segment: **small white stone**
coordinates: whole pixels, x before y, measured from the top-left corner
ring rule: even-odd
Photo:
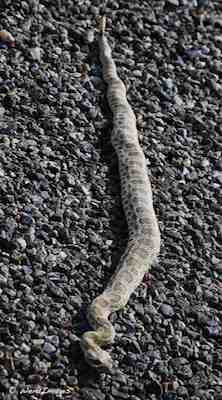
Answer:
[[[63,259],[63,260],[67,258],[67,254],[65,252],[61,251],[60,254],[61,259]]]
[[[40,62],[41,60],[41,48],[39,47],[33,47],[35,48],[30,48],[30,52],[33,59],[34,60],[36,60]]]
[[[179,5],[179,1],[177,0],[166,0],[166,3],[173,6],[178,7]]]
[[[141,78],[142,76],[142,71],[138,70],[135,70],[133,73],[134,76],[137,77]]]
[[[27,244],[24,238],[20,237],[18,239],[17,237],[17,242],[20,246],[22,250],[26,249],[27,245]]]
[[[94,39],[94,30],[91,29],[87,32],[86,37],[86,41],[88,44],[93,43]]]
[[[190,167],[192,163],[191,160],[192,159],[187,158],[183,161],[183,165],[186,167]]]
[[[5,146],[10,147],[10,139],[6,136],[3,137],[3,142]]]
[[[210,163],[208,159],[204,158],[205,159],[201,160],[201,163],[200,163],[202,167],[206,168],[207,167],[211,164]]]

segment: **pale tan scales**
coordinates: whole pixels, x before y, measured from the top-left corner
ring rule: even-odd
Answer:
[[[115,63],[112,57],[111,50],[105,34],[105,17],[100,17],[100,33],[98,39],[100,51],[100,58],[103,70],[103,78],[107,85],[107,96],[109,105],[113,115],[113,130],[111,136],[111,141],[118,157],[119,171],[121,183],[121,194],[123,206],[127,221],[129,233],[129,239],[127,247],[119,262],[117,269],[104,292],[93,301],[88,310],[87,316],[90,324],[94,330],[84,333],[81,340],[81,346],[87,362],[94,367],[101,367],[112,368],[112,360],[109,354],[102,347],[113,342],[115,335],[115,330],[108,318],[111,313],[124,307],[128,301],[130,296],[142,281],[144,275],[158,255],[160,247],[160,234],[158,224],[153,206],[151,185],[147,173],[145,156],[139,144],[135,116],[131,107],[126,98],[126,88],[118,76]]]

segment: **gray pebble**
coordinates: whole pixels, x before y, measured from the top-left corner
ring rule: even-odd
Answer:
[[[52,344],[49,342],[45,342],[43,346],[43,351],[49,354],[56,352],[56,347]]]
[[[174,309],[172,308],[173,307],[167,304],[162,304],[160,308],[160,310],[165,317],[172,317],[174,314]]]

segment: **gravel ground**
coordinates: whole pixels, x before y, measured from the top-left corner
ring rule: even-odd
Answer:
[[[7,29],[15,38],[15,48],[1,43],[0,56],[0,249],[0,398],[10,400],[23,399],[150,400],[222,400],[222,219],[221,196],[222,174],[222,4],[220,0],[210,2],[202,23],[192,15],[192,2],[187,0],[108,1],[107,10],[110,39],[120,75],[128,87],[128,98],[137,116],[140,139],[146,156],[154,194],[154,200],[162,235],[162,246],[159,260],[124,309],[112,317],[118,336],[110,350],[116,363],[113,375],[95,372],[86,365],[79,347],[79,338],[88,327],[85,317],[86,307],[105,286],[114,269],[127,240],[127,229],[122,209],[116,156],[110,143],[111,117],[105,99],[105,86],[101,79],[101,71],[91,30],[101,2],[97,0],[57,0],[23,1],[1,0],[1,29]],[[165,394],[166,382],[170,382]]]

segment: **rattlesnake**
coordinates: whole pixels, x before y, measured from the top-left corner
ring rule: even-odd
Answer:
[[[113,130],[111,136],[111,142],[117,154],[121,184],[121,192],[122,202],[128,225],[129,239],[127,247],[112,278],[104,292],[95,299],[89,307],[87,315],[88,320],[94,331],[89,331],[83,334],[80,344],[87,362],[95,368],[103,367],[111,369],[113,364],[109,353],[100,347],[113,343],[115,335],[115,330],[108,318],[111,313],[124,307],[127,303],[131,294],[141,282],[144,275],[158,255],[160,247],[160,236],[158,224],[153,207],[151,185],[147,173],[145,156],[139,144],[136,126],[136,118],[131,107],[126,98],[126,89],[122,81],[118,76],[115,63],[112,57],[111,50],[105,32],[105,16],[101,16],[99,22],[99,42],[100,58],[103,70],[103,78],[107,85],[107,96],[109,105],[113,115]]]

